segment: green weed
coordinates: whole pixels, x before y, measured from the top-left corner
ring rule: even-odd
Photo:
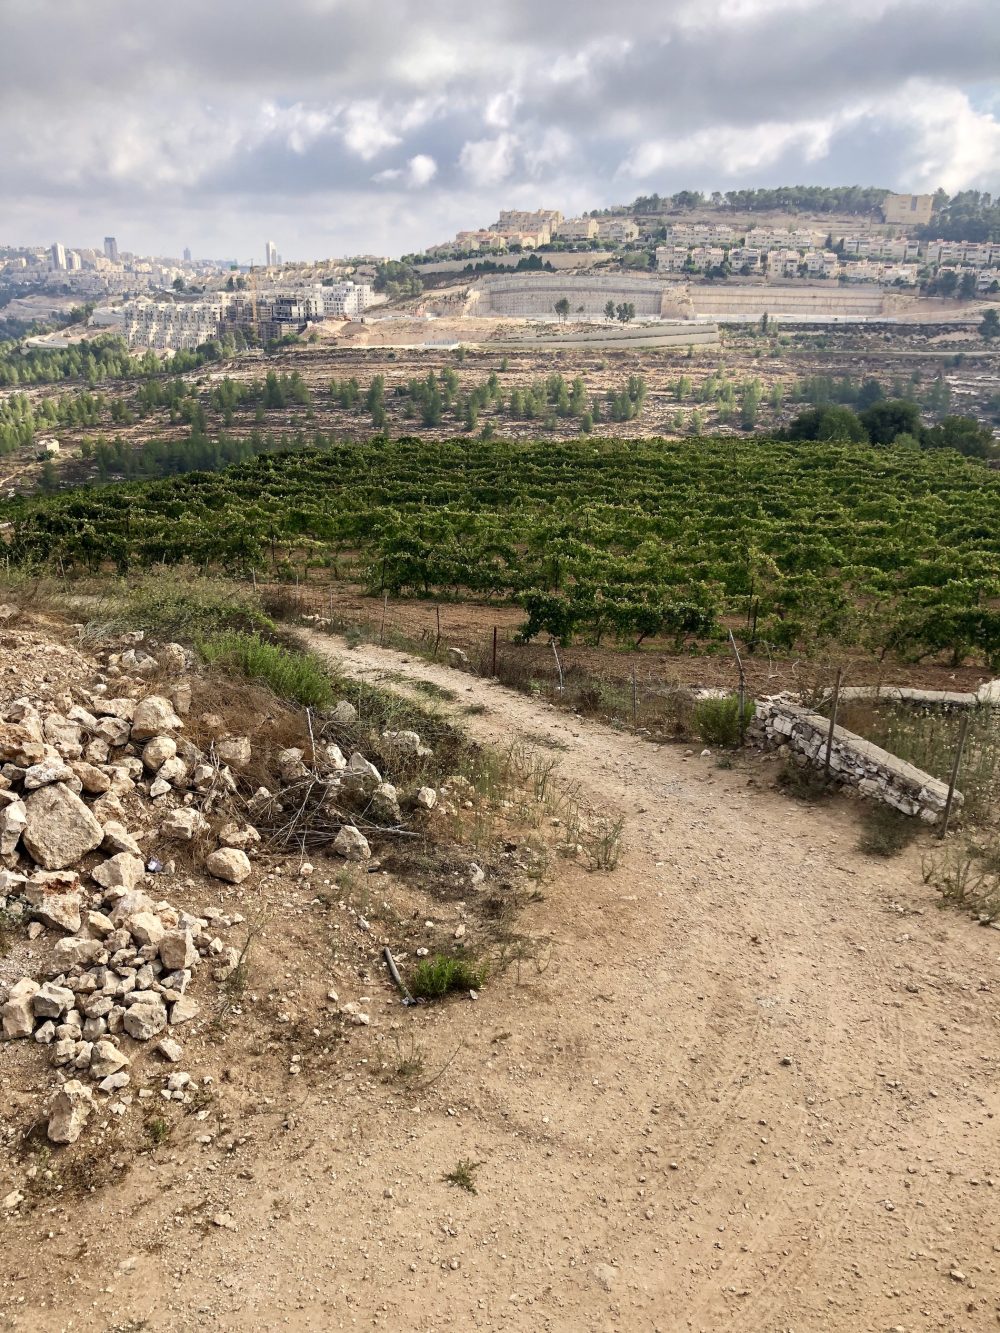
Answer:
[[[476,1170],[486,1163],[473,1161],[469,1159],[460,1159],[452,1170],[443,1174],[442,1178],[444,1182],[463,1189],[472,1194],[477,1194],[477,1189],[474,1178]]]
[[[485,965],[476,963],[466,958],[438,954],[420,961],[412,971],[409,987],[415,997],[430,1000],[441,999],[450,992],[476,990],[481,988],[486,979],[487,969]]]
[[[200,641],[198,647],[205,662],[242,675],[265,684],[279,697],[306,707],[325,709],[333,703],[333,686],[321,660],[312,654],[265,641],[255,634],[227,632]]]
[[[694,724],[702,741],[707,745],[714,745],[729,748],[736,748],[741,744],[746,727],[755,712],[755,703],[751,700],[745,700],[741,725],[739,695],[732,695],[722,698],[707,698],[699,700],[694,706]]]

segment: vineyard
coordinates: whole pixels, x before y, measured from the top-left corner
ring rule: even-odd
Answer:
[[[724,625],[738,627],[746,646],[807,652],[830,641],[915,659],[946,654],[956,666],[969,658],[1000,665],[1000,475],[948,451],[815,442],[772,442],[717,439],[516,443],[497,441],[427,442],[405,438],[262,455],[219,472],[15,501],[1,508],[10,560],[21,565],[51,564],[66,573],[181,563],[306,580],[316,572],[361,578],[370,593],[511,601],[525,608],[524,633],[641,645],[646,639],[664,639],[678,650],[721,636]]]

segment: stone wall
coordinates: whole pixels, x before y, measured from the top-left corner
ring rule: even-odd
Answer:
[[[940,821],[947,799],[948,785],[843,727],[835,726],[831,754],[831,771],[836,780],[856,788],[865,796],[882,801],[905,814],[919,817],[930,825]],[[818,768],[824,766],[830,719],[783,699],[758,701],[748,733],[751,739],[769,749],[785,746],[794,754],[804,756],[808,762]],[[953,808],[962,806],[963,796],[956,790]]]

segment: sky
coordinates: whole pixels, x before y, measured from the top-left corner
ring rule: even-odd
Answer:
[[[1000,3],[996,0],[746,0],[494,0],[486,5],[442,0],[105,0],[0,0],[0,243],[96,246],[113,233],[123,251],[262,261],[267,238],[290,260],[368,253],[400,255],[496,220],[500,207],[555,207],[569,215],[650,194],[788,184],[862,184],[916,192],[973,188],[1000,192]]]

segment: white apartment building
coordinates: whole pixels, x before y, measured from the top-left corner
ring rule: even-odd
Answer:
[[[562,223],[563,216],[559,210],[541,209],[536,211],[514,210],[501,210],[497,224],[491,230],[502,232],[538,233],[545,230],[549,235]]]
[[[180,303],[169,302],[129,301],[123,308],[125,337],[129,347],[159,350],[179,350],[192,349],[208,341],[218,338],[224,305],[221,299]]]
[[[349,281],[344,281],[329,287],[318,288],[324,306],[319,316],[358,318],[374,301],[374,290],[371,284],[359,284]]]

